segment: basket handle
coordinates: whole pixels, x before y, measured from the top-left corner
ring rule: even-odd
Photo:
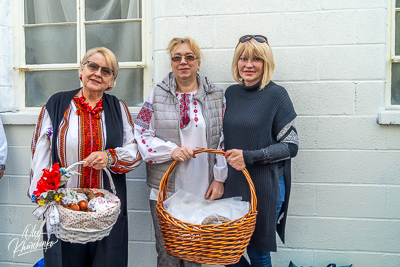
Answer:
[[[171,173],[179,162],[179,161],[174,160],[171,164],[169,168],[164,175],[161,181],[159,188],[158,199],[158,203],[163,203],[167,198],[167,188],[169,177]],[[249,185],[250,189],[251,196],[250,209],[251,213],[256,211],[257,203],[257,197],[256,199],[255,189],[254,185],[246,168],[245,167],[242,171]],[[225,152],[221,150],[211,149],[199,148],[201,149],[197,149],[193,150],[194,154],[197,154],[205,152],[209,153],[213,153],[221,155],[225,155]]]
[[[110,186],[112,191],[114,195],[116,195],[115,184],[114,186],[113,180],[109,171],[105,166],[105,168],[101,169],[105,171],[109,179]],[[68,171],[72,169],[74,167],[78,165],[84,164],[86,162],[84,161],[81,161],[77,162],[73,164],[66,168],[66,171]]]

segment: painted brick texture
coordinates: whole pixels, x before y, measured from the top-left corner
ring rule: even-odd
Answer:
[[[232,56],[239,37],[245,34],[266,34],[273,50],[276,68],[272,79],[287,89],[297,112],[296,124],[300,139],[300,150],[292,165],[293,183],[285,245],[278,241],[278,252],[272,254],[274,267],[286,267],[291,259],[297,265],[321,267],[334,262],[338,265],[397,267],[400,261],[400,163],[400,125],[377,125],[377,114],[384,109],[387,1],[365,0],[310,0],[306,1],[250,0],[237,1],[153,0],[153,37],[154,83],[160,82],[170,69],[169,57],[165,49],[171,37],[191,36],[199,43],[204,57],[199,71],[223,89],[235,83],[230,72]],[[31,138],[37,115],[20,116],[17,124],[14,115],[1,113],[9,143],[9,155],[5,175],[0,182],[0,266],[32,266],[41,256],[41,252],[13,258],[7,246],[12,239],[20,236],[27,223],[39,224],[31,214],[33,207],[26,195],[28,180]],[[150,216],[144,163],[138,169],[128,174],[129,244],[129,266],[146,267],[157,266],[152,221]],[[13,108],[15,89],[10,78],[13,65],[10,0],[4,0],[0,9],[0,31],[2,43],[0,47],[0,110]]]
[[[9,92],[12,92],[12,79],[11,81],[12,73],[13,50],[12,41],[12,25],[10,4],[11,4],[10,0],[2,0],[1,3],[2,8],[0,8],[0,38],[1,42],[0,49],[0,64],[1,68],[0,75],[0,111],[9,111],[14,110],[14,94]]]
[[[387,3],[383,1],[327,1],[286,1],[270,0],[240,1],[241,8],[237,9],[237,3],[221,8],[225,1],[197,2],[182,0],[169,16],[164,6],[163,15],[154,19],[155,35],[155,81],[159,83],[169,69],[169,59],[165,49],[171,37],[182,37],[188,35],[198,41],[204,56],[200,72],[209,77],[211,81],[225,88],[234,82],[230,72],[233,51],[239,37],[245,34],[261,34],[266,35],[273,50],[276,68],[272,79],[287,89],[293,101],[298,117],[296,122],[300,139],[300,152],[293,162],[293,184],[286,245],[279,243],[278,252],[273,254],[273,266],[287,266],[290,260],[304,266],[325,266],[333,262],[339,265],[353,264],[357,266],[397,266],[400,253],[398,239],[399,231],[399,151],[399,127],[394,125],[386,126],[378,125],[376,121],[378,113],[384,108]]]

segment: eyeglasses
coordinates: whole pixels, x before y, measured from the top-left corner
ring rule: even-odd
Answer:
[[[190,54],[183,56],[178,55],[171,57],[171,60],[174,62],[181,62],[182,58],[184,58],[186,62],[191,62],[198,58],[194,55]]]
[[[245,35],[243,36],[239,39],[239,43],[243,43],[248,41],[252,39],[252,38],[257,41],[257,42],[262,43],[266,42],[268,45],[268,41],[266,37],[261,35]]]
[[[97,63],[90,61],[88,61],[83,64],[84,65],[86,65],[91,72],[95,72],[100,68],[101,68],[101,72],[102,76],[107,77],[114,75],[114,71],[111,68],[107,67],[102,67],[97,64]]]

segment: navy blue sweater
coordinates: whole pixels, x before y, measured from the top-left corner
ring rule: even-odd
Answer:
[[[290,168],[290,160],[275,161],[271,163],[261,162],[263,154],[261,150],[280,143],[276,138],[283,127],[297,117],[292,103],[285,89],[271,81],[266,87],[260,90],[260,83],[249,87],[238,85],[231,86],[225,91],[226,103],[226,112],[224,118],[223,128],[225,139],[225,150],[234,149],[243,149],[247,169],[254,183],[258,202],[257,208],[258,212],[255,231],[250,242],[252,246],[265,251],[276,251],[276,230],[284,242],[284,231],[289,198],[291,177]],[[250,192],[248,184],[242,172],[236,170],[229,166],[228,177],[225,183],[225,190],[224,197],[242,196],[244,201],[250,201]],[[284,175],[286,191],[285,202],[282,208],[283,217],[278,228],[276,224],[276,215],[279,177]],[[290,156],[297,155],[297,146],[290,148]]]

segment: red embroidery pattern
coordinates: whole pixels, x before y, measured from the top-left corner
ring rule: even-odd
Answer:
[[[139,152],[137,152],[136,156],[136,160],[132,161],[123,161],[119,159],[115,149],[108,149],[111,154],[115,156],[116,161],[114,165],[115,166],[110,167],[111,170],[116,173],[126,173],[132,170],[132,166],[136,164],[141,161],[141,156]],[[120,100],[120,103],[127,117],[128,123],[132,128],[132,134],[134,131],[134,125],[128,108],[124,102]],[[149,111],[149,116],[148,122],[150,122],[151,116],[152,113],[153,115],[153,111],[150,104]],[[131,142],[136,143],[136,139]]]
[[[182,129],[186,127],[189,123],[190,121],[189,113],[190,107],[189,109],[190,99],[190,93],[182,93],[180,96],[179,103],[180,101],[180,128]],[[177,96],[180,94],[176,94]]]
[[[59,158],[60,158],[61,164],[63,166],[67,166],[66,157],[66,138],[68,131],[69,127],[69,123],[71,112],[71,107],[69,106],[65,112],[64,114],[64,118],[61,123],[59,128],[57,137]]]
[[[86,110],[81,109],[80,120],[80,139],[80,159],[83,159],[90,155],[93,152],[98,151],[102,151],[103,146],[102,139],[101,127],[102,119],[94,119],[93,113]],[[83,171],[81,171],[80,187],[84,187],[97,188],[101,185],[100,176],[100,172],[90,167],[83,168],[82,166]],[[78,109],[80,104],[78,98],[73,98],[74,102]]]
[[[199,119],[198,118],[197,114],[198,112],[197,101],[194,100],[193,102],[194,108],[194,115],[195,113],[194,121],[196,122],[196,126],[197,128],[197,123]]]
[[[36,145],[39,138],[39,137],[41,131],[45,108],[46,106],[44,105],[41,110],[36,127],[35,128],[34,136],[32,140],[31,146],[32,158],[34,154],[36,149]]]
[[[145,102],[137,117],[135,121],[135,125],[136,124],[143,128],[141,129],[144,131],[143,129],[144,129],[148,130],[152,116],[154,113],[151,103]]]
[[[132,169],[127,168],[135,164],[140,161],[141,161],[141,156],[139,152],[138,150],[135,157],[137,159],[133,161],[124,161],[120,159],[119,159],[117,154],[115,154],[116,159],[116,163],[115,166],[109,168],[114,172],[117,173],[126,173],[132,170]]]

